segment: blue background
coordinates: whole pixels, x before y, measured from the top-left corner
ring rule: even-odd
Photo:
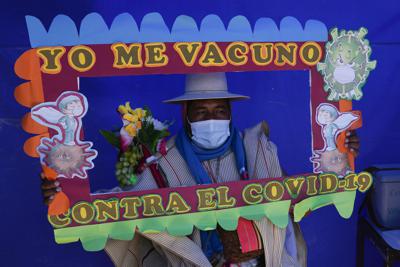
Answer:
[[[54,16],[61,13],[68,15],[77,23],[89,12],[99,12],[109,25],[115,16],[123,12],[130,12],[138,23],[147,12],[160,12],[170,28],[178,15],[184,14],[194,17],[197,22],[210,13],[218,14],[226,25],[233,16],[245,15],[253,26],[258,17],[270,17],[278,23],[285,16],[294,16],[303,24],[309,19],[317,19],[325,23],[329,29],[336,26],[342,29],[358,29],[363,26],[369,29],[368,38],[373,49],[372,58],[378,60],[377,69],[372,72],[364,89],[365,95],[361,102],[354,103],[354,108],[363,111],[364,127],[358,131],[362,144],[361,153],[356,163],[358,171],[374,163],[399,163],[400,137],[400,106],[398,102],[400,83],[398,67],[400,63],[400,5],[397,0],[389,1],[232,1],[90,1],[82,0],[78,1],[9,1],[0,5],[0,130],[0,198],[2,209],[0,257],[2,266],[113,266],[104,252],[90,253],[84,251],[79,243],[60,245],[55,244],[51,227],[46,220],[46,209],[41,202],[38,160],[26,156],[22,150],[22,143],[30,136],[20,128],[20,119],[28,110],[17,104],[13,97],[14,88],[22,82],[13,72],[13,64],[22,52],[30,48],[24,15],[38,16],[47,28]],[[252,96],[251,100],[233,103],[233,120],[240,129],[248,127],[263,119],[269,122],[271,129],[271,137],[277,143],[282,164],[289,174],[312,170],[309,162],[311,142],[310,137],[308,72],[228,73],[230,91]],[[119,126],[118,116],[114,112],[116,105],[129,99],[136,106],[149,105],[156,116],[162,119],[177,119],[171,131],[175,132],[181,124],[180,107],[161,104],[162,100],[176,96],[183,92],[184,80],[182,75],[106,78],[88,78],[80,80],[82,91],[89,99],[90,109],[85,121],[86,138],[93,141],[100,154],[96,160],[97,168],[90,173],[92,189],[108,188],[115,185],[112,174],[112,163],[115,159],[115,151],[98,135],[98,130]],[[348,220],[342,219],[333,207],[327,207],[310,214],[301,224],[308,247],[309,266],[355,266],[355,242],[357,213]],[[376,266],[381,263],[378,254],[369,246],[367,250],[367,266]],[[356,208],[358,208],[362,196],[358,196]]]

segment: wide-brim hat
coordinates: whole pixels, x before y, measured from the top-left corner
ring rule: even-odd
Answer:
[[[214,73],[190,74],[186,75],[185,92],[183,95],[164,101],[166,103],[180,103],[186,101],[194,100],[217,99],[229,99],[234,100],[247,99],[250,97],[242,95],[235,94],[228,92],[227,83],[225,73],[218,72]]]

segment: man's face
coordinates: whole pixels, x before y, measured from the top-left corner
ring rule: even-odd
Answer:
[[[225,99],[209,99],[205,100],[198,100],[188,101],[187,106],[187,115],[190,122],[195,122],[207,120],[229,120],[231,117],[231,113],[230,109],[229,100]]]

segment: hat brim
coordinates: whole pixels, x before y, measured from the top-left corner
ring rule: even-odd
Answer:
[[[211,92],[213,93],[208,92],[204,92],[200,93],[201,92],[197,93],[187,93],[178,97],[171,99],[163,101],[165,103],[177,104],[182,102],[196,100],[217,99],[225,99],[238,100],[249,99],[250,97],[242,95],[223,92]]]

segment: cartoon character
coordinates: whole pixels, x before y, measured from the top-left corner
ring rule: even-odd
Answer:
[[[324,90],[329,93],[328,100],[337,101],[341,99],[352,100],[360,100],[363,94],[361,90],[368,76],[370,71],[374,69],[376,65],[376,61],[369,61],[369,57],[371,53],[371,49],[368,40],[364,39],[367,32],[366,28],[362,28],[358,31],[340,31],[336,28],[330,32],[332,40],[326,43],[326,57],[324,61],[317,64],[317,68],[324,78]]]
[[[317,151],[316,155],[313,159],[317,166],[313,171],[317,173],[332,172],[336,173],[339,177],[343,177],[351,171],[348,162],[347,154],[342,153],[335,149],[331,151]]]
[[[45,164],[56,171],[60,177],[71,178],[75,177],[84,178],[88,177],[86,171],[94,167],[92,161],[97,155],[97,151],[91,148],[93,144],[87,141],[81,141],[79,137],[83,118],[87,111],[87,100],[85,96],[76,92],[65,92],[58,97],[57,102],[46,102],[33,107],[31,111],[31,115],[34,120],[43,125],[52,128],[58,132],[51,138],[42,138],[41,143],[37,149],[41,159],[42,164]]]
[[[65,131],[65,135],[64,144],[69,145],[75,145],[74,137],[78,126],[78,121],[77,123],[78,117],[82,115],[84,111],[82,103],[78,97],[74,95],[69,95],[61,100],[58,105],[59,109],[64,116],[59,119],[59,123],[61,124]]]
[[[324,139],[325,144],[324,150],[331,151],[336,149],[336,138],[338,134],[348,128],[352,123],[358,119],[358,117],[349,112],[341,113],[337,110],[335,106],[327,103],[323,103],[318,106],[317,111],[317,116],[316,120],[318,124],[322,127],[322,135]]]
[[[311,160],[314,164],[314,172],[318,173],[325,172],[334,172],[341,176],[343,176],[350,171],[347,155],[338,151],[336,143],[337,136],[342,132],[349,128],[359,117],[350,112],[339,112],[336,107],[328,103],[322,103],[317,107],[316,114],[316,123],[321,126],[321,131],[324,142],[324,147],[320,150],[314,151]]]
[[[345,84],[353,82],[355,78],[355,68],[359,68],[359,64],[356,64],[354,60],[359,54],[361,47],[357,47],[351,46],[347,43],[339,43],[338,48],[336,52],[336,61],[334,64],[335,68],[333,74],[335,80],[341,84]]]

